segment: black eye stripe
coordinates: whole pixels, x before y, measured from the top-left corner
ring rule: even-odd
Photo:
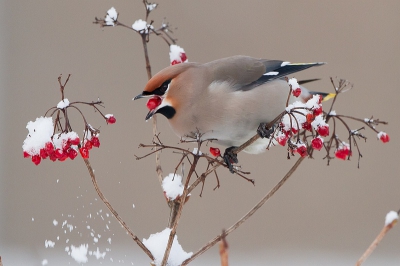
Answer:
[[[156,95],[160,96],[164,95],[167,90],[169,85],[171,81],[172,80],[168,80],[166,81],[158,88],[153,91],[153,94]]]

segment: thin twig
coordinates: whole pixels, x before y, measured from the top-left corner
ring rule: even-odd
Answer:
[[[238,221],[230,227],[225,231],[225,237],[235,230],[249,218],[266,202],[272,197],[289,178],[296,170],[305,157],[300,157],[293,166],[288,172],[275,186],[275,187],[270,190],[249,212]],[[182,266],[186,265],[192,261],[197,257],[202,254],[213,246],[221,240],[223,234],[220,234],[205,245],[199,250],[195,253],[189,258],[185,260],[182,264]]]
[[[382,230],[364,253],[357,262],[356,265],[356,266],[360,266],[371,254],[378,245],[382,240],[388,231],[397,223],[397,219],[395,220],[394,220],[390,223],[384,226]]]
[[[138,245],[149,257],[153,262],[155,258],[149,250],[128,226],[118,214],[116,211],[105,197],[101,191],[97,183],[95,175],[93,170],[88,159],[83,159],[86,165],[92,180],[92,182],[97,193],[100,198],[121,225],[132,238]]]
[[[176,231],[181,214],[182,214],[183,206],[186,200],[186,198],[188,194],[188,188],[190,179],[194,172],[200,157],[198,156],[194,156],[194,159],[188,174],[185,182],[183,194],[180,201],[179,208],[172,226],[167,246],[164,255],[161,265],[162,266],[166,266],[167,264],[168,259],[172,246],[174,238],[176,234]]]
[[[148,53],[147,44],[147,37],[146,39],[147,34],[141,34],[142,42],[144,53],[145,58],[147,75],[149,80],[152,78],[151,67]],[[160,185],[162,185],[163,175],[163,173],[161,165],[160,153],[161,152],[157,151],[155,156],[156,158],[156,171],[159,181]],[[160,133],[158,133],[157,124],[157,116],[153,114],[152,121],[153,131],[153,135],[156,136]]]
[[[222,233],[222,238],[219,245],[219,248],[221,260],[221,266],[228,266],[228,244],[226,240],[226,234],[224,229]]]

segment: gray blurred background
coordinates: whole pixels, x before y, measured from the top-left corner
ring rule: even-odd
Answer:
[[[119,13],[119,20],[128,25],[145,16],[142,1],[75,1],[20,1],[2,0],[0,4],[1,107],[0,246],[4,265],[41,265],[45,258],[49,265],[73,265],[78,264],[64,250],[66,246],[88,244],[91,251],[108,252],[102,260],[90,255],[88,265],[149,265],[148,259],[112,217],[98,198],[82,160],[51,163],[48,159],[37,166],[22,157],[21,145],[27,134],[26,123],[35,119],[60,100],[57,78],[59,74],[73,74],[66,88],[66,97],[71,101],[92,101],[100,97],[105,103],[105,113],[113,113],[117,119],[116,125],[108,126],[90,108],[84,109],[91,124],[101,129],[101,148],[92,150],[90,159],[103,192],[122,217],[141,239],[166,228],[169,213],[155,174],[154,157],[136,161],[133,155],[145,155],[149,150],[137,149],[139,143],[149,143],[152,138],[151,123],[143,122],[146,112],[145,101],[131,102],[132,98],[142,90],[147,81],[140,37],[132,31],[119,27],[102,28],[92,23],[95,16],[102,17],[112,5]],[[368,142],[359,141],[363,157],[357,169],[357,155],[350,161],[332,161],[328,167],[322,153],[304,162],[284,187],[246,223],[228,237],[231,265],[353,265],[382,228],[386,212],[400,208],[398,91],[400,63],[400,1],[252,1],[209,1],[159,0],[160,5],[150,16],[158,27],[165,16],[171,24],[179,45],[185,48],[190,61],[206,62],[223,57],[240,54],[296,62],[326,61],[328,65],[295,74],[298,79],[322,78],[308,86],[312,90],[332,92],[329,76],[344,78],[354,83],[354,89],[341,96],[335,107],[336,112],[363,118],[372,116],[389,121],[389,125],[381,128],[392,136],[389,144],[382,144],[371,130],[364,131]],[[202,197],[197,187],[184,211],[178,230],[178,240],[186,251],[195,251],[246,213],[288,170],[296,160],[287,160],[285,149],[277,147],[259,156],[240,154],[240,162],[256,181],[256,187],[223,169],[219,169],[221,187],[213,192],[216,182],[213,176],[208,177]],[[364,265],[400,265],[400,229],[395,226]],[[161,39],[153,37],[148,45],[154,74],[169,64],[168,47]],[[162,141],[169,144],[177,144],[178,140],[163,117],[159,117]],[[215,246],[192,265],[218,265],[220,257]],[[165,150],[162,154],[162,163],[165,174],[172,172],[180,156]],[[83,131],[82,123],[77,116],[73,128],[79,133]],[[45,240],[55,241],[55,248],[45,248]],[[71,231],[62,225],[65,220],[75,228]],[[352,123],[354,130],[362,125]],[[91,233],[100,238],[97,243]]]

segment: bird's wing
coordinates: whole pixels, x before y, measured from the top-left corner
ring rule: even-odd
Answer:
[[[277,60],[258,59],[256,58],[245,56],[235,56],[217,60],[204,64],[204,65],[209,72],[210,82],[230,82],[232,90],[240,90],[245,91],[250,90],[264,83],[272,81],[276,79],[280,79],[288,75],[311,67],[326,64],[321,62],[313,63],[293,63]]]
[[[233,88],[238,89],[243,86],[250,84],[260,78],[265,72],[265,65],[263,60],[258,59],[246,56],[234,56],[226,58],[220,59],[204,64],[209,74],[210,82],[229,82]]]
[[[262,84],[278,79],[280,79],[290,74],[304,70],[311,67],[316,66],[324,65],[325,63],[321,62],[307,63],[293,63],[275,60],[264,60],[265,69],[265,73],[262,74],[259,78],[255,80],[251,83],[240,88],[240,90],[247,91],[245,90],[250,90]]]

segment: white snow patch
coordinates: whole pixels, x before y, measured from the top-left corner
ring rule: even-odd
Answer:
[[[316,130],[318,127],[319,126],[329,126],[326,122],[322,115],[322,114],[320,115],[315,117],[314,121],[311,123],[312,127]]]
[[[188,62],[188,60],[186,57],[186,56],[185,52],[183,48],[177,45],[173,45],[175,44],[171,45],[170,46],[170,54],[169,52],[170,58],[170,62],[176,61],[182,63]],[[183,60],[184,59],[186,60]]]
[[[171,200],[175,200],[177,197],[182,195],[184,187],[182,183],[182,176],[178,175],[173,176],[175,175],[172,173],[163,179],[162,183],[162,187],[166,197]]]
[[[41,263],[42,266],[47,265],[48,265],[48,260],[46,259],[44,259]]]
[[[307,108],[312,109],[318,109],[321,105],[319,104],[320,98],[321,97],[317,94],[318,95],[313,95],[313,97],[307,101],[306,106]]]
[[[292,115],[286,114],[282,117],[281,123],[282,122],[284,126],[284,128],[283,129],[287,131],[293,128],[299,130],[297,129],[302,129],[302,124],[306,122],[306,115],[310,112],[306,109],[305,104],[299,101],[297,101],[292,104],[290,104],[285,110],[292,113],[290,114]],[[294,109],[295,107],[296,112],[291,112]]]
[[[202,155],[202,153],[199,149],[198,151],[198,148],[194,148],[192,153],[196,155]]]
[[[106,25],[111,26],[115,26],[115,22],[117,21],[118,15],[118,14],[115,8],[113,7],[111,8],[107,11],[107,14],[105,19]]]
[[[290,86],[291,84],[292,89],[294,90],[301,87],[299,85],[296,78],[291,78],[291,80],[290,78],[288,82]]]
[[[58,221],[54,219],[53,221],[53,225],[56,226],[58,225]]]
[[[337,114],[335,110],[332,110],[329,114],[329,116],[336,116]]]
[[[55,244],[56,243],[50,240],[45,240],[45,247],[48,248],[54,248]]]
[[[399,219],[399,214],[395,211],[391,211],[388,213],[387,214],[385,218],[385,226],[386,226],[393,223],[394,221],[398,221]]]
[[[377,134],[377,138],[379,139],[383,136],[386,136],[388,134],[385,132],[381,131]]]
[[[69,253],[70,256],[78,263],[84,263],[88,262],[87,254],[88,252],[88,244],[82,244],[78,247],[73,246],[75,245],[71,245],[71,250]]]
[[[138,20],[137,20],[133,23],[132,28],[136,31],[142,33],[148,33],[148,29],[151,28],[152,30],[153,26],[150,25],[145,21],[141,19],[140,19]]]
[[[157,3],[153,3],[151,4],[146,4],[146,7],[149,12],[155,9],[158,5]]]
[[[143,244],[148,248],[155,258],[154,262],[156,266],[162,265],[161,264],[164,254],[168,241],[171,230],[170,228],[165,228],[163,231],[155,234],[151,234],[148,239],[143,239]],[[175,235],[169,257],[167,263],[170,266],[176,266],[181,265],[182,262],[193,254],[192,252],[187,253],[183,249],[179,243],[176,235]]]
[[[63,149],[69,140],[75,139],[79,137],[77,133],[73,131],[66,133],[60,133],[54,134],[53,139],[53,143],[55,148],[58,149]],[[73,147],[75,146],[70,146]]]
[[[99,259],[102,258],[103,260],[106,254],[106,252],[101,253],[99,250],[99,248],[98,246],[96,251],[89,251],[89,255],[94,256],[97,258],[95,259]]]
[[[59,109],[63,109],[69,106],[70,103],[68,99],[64,98],[66,99],[61,100],[57,105],[58,110]]]
[[[53,126],[53,121],[51,117],[38,117],[33,123],[32,121],[28,122],[26,127],[29,132],[25,140],[22,147],[24,151],[31,155],[35,155],[40,153],[40,149],[44,148],[46,143],[50,141],[53,134],[54,127]]]

